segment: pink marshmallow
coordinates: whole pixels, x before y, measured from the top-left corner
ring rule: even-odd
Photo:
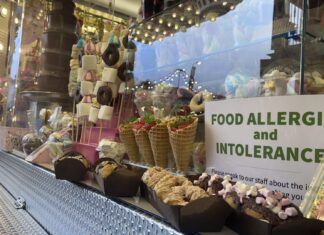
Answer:
[[[289,207],[285,209],[285,212],[288,216],[293,217],[298,215],[298,210],[297,212],[296,208],[292,207]]]

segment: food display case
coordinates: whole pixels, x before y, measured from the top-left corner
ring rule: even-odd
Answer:
[[[304,218],[299,208],[281,194],[273,192],[270,197],[278,206],[247,214],[242,201],[257,197],[269,201],[271,190],[236,182],[228,176],[221,177],[206,174],[205,125],[205,103],[227,99],[280,96],[295,96],[307,94],[324,94],[323,50],[324,4],[321,0],[199,0],[171,1],[155,15],[148,13],[143,0],[141,12],[145,19],[136,22],[116,17],[110,7],[105,13],[94,5],[90,6],[81,1],[39,1],[44,7],[38,9],[36,0],[21,6],[25,17],[19,31],[22,42],[16,56],[16,83],[10,84],[15,98],[8,99],[7,127],[28,127],[8,136],[9,153],[0,152],[0,183],[15,197],[23,197],[26,201],[26,210],[51,234],[147,234],[151,233],[162,234],[218,234],[222,235],[249,234],[252,228],[259,234],[283,234],[287,231],[297,234],[318,234],[324,227],[320,220]],[[31,34],[27,29],[28,20],[36,9],[38,13],[37,30]],[[18,98],[27,103],[21,113],[26,119],[17,116]],[[18,119],[26,121],[20,125],[15,124]],[[242,197],[241,188],[248,188]],[[229,198],[227,188],[232,193]]]

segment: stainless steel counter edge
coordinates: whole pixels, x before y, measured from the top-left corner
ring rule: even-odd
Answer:
[[[161,235],[181,234],[162,221],[141,211],[110,199],[90,190],[63,180],[56,180],[54,174],[5,152],[0,152],[0,182],[15,198],[20,197],[26,199],[26,210],[50,233],[55,235],[92,234],[163,234]]]

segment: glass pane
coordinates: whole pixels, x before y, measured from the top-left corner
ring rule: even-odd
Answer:
[[[187,16],[183,19],[172,11],[159,16],[158,19],[149,19],[135,29],[132,34],[138,49],[136,55],[134,74],[138,82],[150,80],[154,83],[166,82],[176,87],[183,86],[188,87],[190,82],[193,82],[193,88],[195,92],[207,90],[213,94],[215,98],[231,98],[282,95],[292,95],[298,93],[300,65],[300,47],[301,43],[300,36],[302,25],[302,1],[247,0],[239,1],[197,1],[191,1],[192,11],[192,16]],[[184,12],[188,11],[187,5],[183,8]],[[194,19],[194,23],[189,23],[190,19]],[[172,29],[167,30],[170,24]],[[164,23],[160,24],[160,18]],[[163,29],[162,24],[167,25]],[[169,37],[163,37],[164,33]],[[184,70],[186,74],[179,72]]]
[[[324,2],[321,0],[310,0],[307,11],[305,42],[305,69],[304,77],[305,83],[304,87],[305,93],[312,94],[324,94]]]

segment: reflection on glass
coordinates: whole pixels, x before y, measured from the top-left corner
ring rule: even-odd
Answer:
[[[314,94],[324,94],[324,2],[319,0],[313,0],[308,2],[309,4],[307,12],[307,16],[305,42],[305,72],[304,77],[305,83],[304,87],[305,93]]]
[[[195,73],[194,92],[207,90],[215,95],[224,96],[228,98],[282,95],[293,95],[299,93],[300,65],[300,50],[301,42],[300,38],[302,23],[302,1],[264,0],[242,0],[228,11],[220,15],[214,14],[211,7],[206,15],[203,6],[197,10],[202,17],[209,18],[195,23],[199,26],[188,27],[182,32],[176,32],[173,37],[168,37],[161,41],[155,41],[150,45],[137,42],[137,49],[134,72],[135,78],[139,81],[151,81],[158,83],[164,80],[177,69],[184,69],[190,75],[191,68],[197,61],[201,61],[201,65],[197,66]],[[174,86],[188,86],[189,78],[172,81],[166,80]],[[233,1],[227,1],[226,5]]]

